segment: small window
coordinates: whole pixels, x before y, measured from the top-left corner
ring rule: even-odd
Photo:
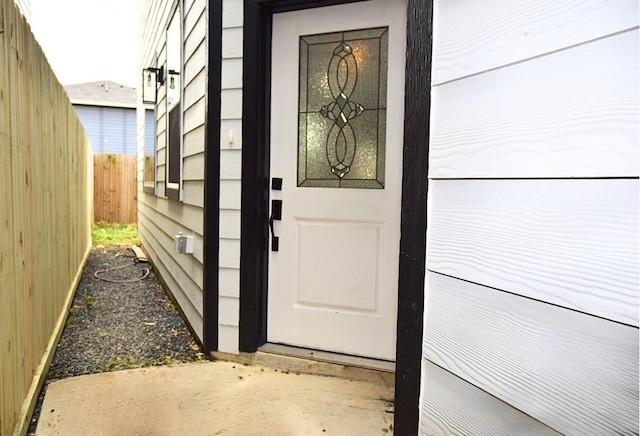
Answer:
[[[155,185],[156,181],[155,176],[156,131],[156,117],[155,110],[145,108],[144,131],[144,192],[155,194]]]
[[[181,8],[179,4],[170,21],[167,31],[166,52],[167,72],[165,82],[166,89],[167,119],[167,153],[166,196],[170,198],[179,199],[182,167],[182,119],[181,100],[182,86],[180,76],[182,69],[182,49]]]

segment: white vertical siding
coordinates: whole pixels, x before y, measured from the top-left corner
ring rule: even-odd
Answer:
[[[240,203],[242,140],[242,51],[243,0],[223,0],[222,65],[221,119],[220,194],[220,238],[219,281],[220,296],[219,307],[219,350],[225,352],[238,353],[239,303],[240,221]]]
[[[164,182],[166,178],[166,85],[159,88],[157,109],[155,116],[157,141],[156,156],[156,195],[142,191],[145,126],[140,128],[140,123],[145,124],[144,108],[140,103],[138,108],[139,204],[139,233],[141,241],[197,336],[202,340],[203,310],[203,264],[202,243],[204,231],[203,226],[203,214],[205,103],[207,69],[206,64],[206,0],[185,0],[183,6],[183,67],[181,74],[184,89],[183,100],[183,201],[169,200],[164,195]],[[141,6],[141,69],[152,65],[154,54],[158,55],[158,66],[166,63],[166,27],[176,2],[167,0],[157,1],[145,0]],[[173,236],[179,232],[194,236],[194,253],[179,255],[173,252]]]
[[[430,146],[429,218],[420,434],[540,434],[555,431],[565,434],[638,434],[639,175],[638,90],[638,2],[634,0],[589,0],[574,2],[499,0],[491,2],[435,0],[434,45]]]

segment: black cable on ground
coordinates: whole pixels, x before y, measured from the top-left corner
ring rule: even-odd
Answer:
[[[99,274],[106,273],[110,271],[127,268],[136,265],[137,263],[135,260],[133,263],[116,267],[108,268],[103,270],[99,270],[94,273],[94,277],[97,279],[113,283],[130,283],[142,280],[149,276],[150,272],[150,268],[142,268],[144,273],[142,277],[133,279],[112,279],[98,276]],[[118,253],[113,257],[120,257],[118,256],[127,257],[137,257],[119,253]]]

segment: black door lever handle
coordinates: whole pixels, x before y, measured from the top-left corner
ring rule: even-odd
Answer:
[[[271,235],[271,250],[276,252],[279,251],[279,237],[274,234],[274,226],[273,224],[274,218],[272,214],[269,219],[269,224]]]
[[[281,220],[282,212],[282,200],[272,200],[272,211],[269,220],[269,226],[271,234],[271,251],[275,252],[279,251],[279,237],[275,235],[274,224],[274,220]]]

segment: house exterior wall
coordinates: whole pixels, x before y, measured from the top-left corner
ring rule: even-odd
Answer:
[[[137,150],[136,131],[136,110],[133,108],[124,108],[101,106],[76,105],[74,107],[78,116],[84,125],[87,136],[90,142],[94,153],[131,154],[136,154]]]
[[[168,199],[165,194],[167,147],[166,89],[169,81],[158,88],[157,104],[155,108],[156,136],[155,167],[155,193],[144,191],[144,152],[146,132],[150,131],[145,115],[145,108],[139,95],[137,115],[138,125],[138,185],[139,235],[142,243],[196,335],[202,340],[203,328],[203,244],[204,142],[206,102],[205,96],[207,75],[206,60],[206,0],[185,0],[182,4],[182,28],[181,45],[182,57],[180,77],[183,88],[181,100],[182,108],[181,200]],[[155,55],[158,59],[157,66],[166,65],[166,29],[176,5],[175,1],[145,0],[140,5],[141,50],[140,69],[153,65]],[[174,234],[194,235],[194,254],[174,254]]]
[[[637,433],[638,417],[638,120],[638,2],[591,0],[572,5],[514,0],[489,7],[469,0],[451,2],[435,1],[428,231],[420,433],[425,434],[471,433],[475,434],[570,433]],[[138,109],[140,238],[196,333],[202,338],[202,270],[204,134],[206,71],[206,0],[197,0],[184,3],[183,200],[168,200],[164,194],[166,144],[165,87],[159,89],[156,117],[156,194],[143,193],[144,114]],[[221,352],[238,353],[242,124],[243,0],[223,0],[220,163],[219,306],[218,344]],[[161,66],[166,60],[164,35],[173,3],[146,0],[142,6],[142,67],[151,66],[156,52]],[[179,232],[195,235],[195,255],[174,255],[172,236]]]
[[[239,346],[239,307],[240,259],[240,213],[241,191],[242,125],[243,28],[243,0],[223,0],[222,33],[221,112],[220,175],[220,203],[219,310],[219,351],[237,353]]]
[[[456,2],[436,0],[434,14],[426,287],[420,434],[638,434],[638,201],[639,197],[638,70],[638,2],[633,0],[606,1],[592,0],[569,4],[547,1],[533,3],[521,0],[486,3],[467,0]]]

